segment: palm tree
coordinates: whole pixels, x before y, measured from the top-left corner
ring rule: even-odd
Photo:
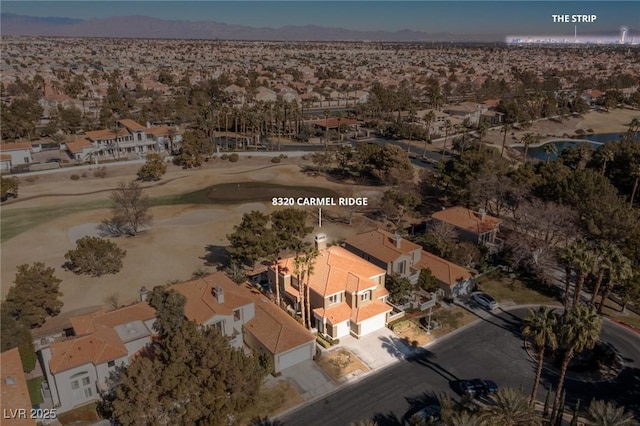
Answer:
[[[548,143],[542,146],[543,150],[546,155],[545,163],[549,164],[548,163],[551,155],[553,155],[557,156],[558,154],[557,146],[552,142],[553,143]]]
[[[561,327],[559,335],[560,345],[564,350],[564,354],[561,366],[552,412],[550,424],[554,425],[559,414],[558,410],[565,378],[568,366],[574,355],[585,350],[591,349],[595,346],[599,339],[602,323],[602,319],[591,307],[584,305],[578,305],[567,314]]]
[[[607,272],[616,266],[615,259],[622,255],[616,245],[607,241],[603,241],[598,247],[597,262],[597,274],[592,297],[590,302],[590,306],[595,306],[595,302],[599,292],[602,283],[606,273]]]
[[[306,316],[308,323],[307,327],[310,329],[311,327],[311,318],[310,295],[310,278],[314,271],[315,260],[319,254],[318,249],[311,249],[304,258],[304,264],[306,268],[306,284],[305,288],[306,312]]]
[[[562,259],[563,263],[576,273],[576,282],[574,291],[572,308],[574,308],[578,305],[582,288],[585,280],[588,275],[593,272],[596,267],[597,258],[594,252],[588,244],[582,241],[578,241],[571,244],[565,249],[563,250]],[[569,297],[566,293],[564,297]]]
[[[606,286],[598,307],[598,313],[601,314],[608,298],[615,285],[630,279],[633,275],[633,269],[631,260],[618,251],[614,253],[615,255],[612,259],[611,263],[613,267],[609,271],[609,279]]]
[[[605,176],[607,163],[614,159],[614,153],[612,149],[607,145],[603,145],[597,152],[599,159],[602,163],[600,174],[603,176]]]
[[[638,423],[630,413],[625,413],[624,407],[618,407],[612,402],[607,402],[599,400],[593,400],[589,406],[587,416],[588,425],[595,426],[629,426],[638,425]]]
[[[425,143],[424,148],[423,157],[426,157],[427,148],[427,144],[431,144],[431,124],[433,121],[435,117],[435,113],[431,110],[425,115],[425,119],[427,123],[427,138],[425,139]]]
[[[304,257],[296,256],[294,263],[294,273],[296,277],[298,285],[299,298],[298,298],[300,306],[302,324],[306,326],[305,290],[304,292],[303,283],[305,271],[304,268]]]
[[[520,391],[512,388],[502,388],[492,397],[494,404],[486,407],[479,418],[488,424],[492,424],[504,426],[527,426],[540,425],[541,421],[536,415],[529,403],[529,398]]]
[[[329,110],[325,110],[323,114],[324,114],[325,120],[325,151],[326,151],[328,146],[329,140],[329,122],[330,112]]]
[[[540,381],[544,360],[545,350],[548,346],[552,350],[557,349],[557,341],[555,333],[555,327],[557,323],[557,317],[554,311],[546,307],[542,306],[536,311],[531,309],[524,321],[524,326],[522,332],[525,337],[531,338],[538,352],[538,362],[535,379],[530,399],[530,405],[532,408],[536,399],[537,389]]]
[[[523,158],[523,162],[526,163],[527,161],[528,150],[530,145],[536,143],[538,139],[538,138],[535,134],[528,132],[523,135],[522,142],[524,146]]]
[[[480,123],[482,124],[479,124],[477,129],[478,139],[478,151],[480,151],[482,147],[483,138],[486,136],[487,132],[487,125],[484,123]]]
[[[447,141],[449,131],[451,128],[452,123],[451,122],[449,119],[446,119],[445,122],[445,137],[442,152],[442,157],[443,159],[445,154]]]
[[[503,139],[501,151],[501,157],[504,157],[504,153],[506,144],[506,139],[508,131],[512,128],[512,125],[509,123],[505,123],[503,126]]]

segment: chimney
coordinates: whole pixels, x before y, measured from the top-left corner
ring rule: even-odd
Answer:
[[[484,208],[480,208],[482,209],[479,209],[479,216],[481,221],[484,222],[486,216],[486,212]]]
[[[224,302],[224,291],[220,285],[215,285],[212,289],[212,293],[218,303],[223,304]]]
[[[323,250],[327,248],[327,238],[326,234],[322,233],[320,233],[315,235],[314,239],[315,243],[315,248],[319,251]]]
[[[395,244],[396,249],[400,249],[401,248],[401,244],[402,238],[398,233],[395,233],[392,238]]]
[[[139,290],[139,295],[140,301],[146,301],[149,292],[144,285]]]

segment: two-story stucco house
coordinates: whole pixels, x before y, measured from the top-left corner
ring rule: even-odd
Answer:
[[[504,242],[497,237],[501,220],[487,214],[482,210],[477,212],[460,206],[450,208],[431,214],[432,227],[439,222],[448,224],[454,227],[458,233],[458,239],[466,241],[470,241],[486,247],[492,252],[497,252],[502,250]]]
[[[313,318],[312,322],[318,332],[334,339],[349,335],[359,338],[385,326],[392,308],[387,302],[389,293],[384,286],[386,271],[339,246],[326,247],[326,236],[320,233],[316,238],[318,253],[314,263],[314,271],[308,278],[311,310]],[[295,256],[278,261],[279,276],[278,283],[281,288],[281,293],[295,308],[299,308],[301,285],[296,274]],[[269,269],[270,282],[275,284],[275,266]]]
[[[405,239],[397,234],[392,234],[381,229],[377,229],[372,231],[360,234],[347,238],[344,242],[344,247],[348,250],[376,265],[386,270],[387,274],[397,274],[402,277],[407,278],[414,284],[417,283],[420,271],[414,266],[420,259],[421,246]]]
[[[108,312],[100,311],[71,318],[71,324],[75,336],[53,342],[50,346],[40,349],[40,356],[53,401],[60,413],[99,398],[99,391],[108,388],[107,379],[117,366],[127,365],[137,352],[151,342],[152,325],[155,320],[155,310],[145,303],[139,303]]]
[[[0,171],[9,172],[12,167],[23,164],[29,164],[33,162],[32,157],[32,146],[30,142],[15,142],[11,143],[0,143]]]

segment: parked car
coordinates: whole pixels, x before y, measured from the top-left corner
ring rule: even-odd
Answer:
[[[441,418],[441,407],[438,405],[430,405],[425,407],[411,416],[408,424],[432,424],[432,422],[438,422]]]
[[[481,292],[473,292],[471,295],[472,299],[483,307],[487,309],[492,310],[497,309],[499,306],[498,302],[489,295],[485,293]]]
[[[462,380],[458,382],[456,391],[462,395],[467,395],[473,397],[483,397],[489,394],[497,392],[498,388],[495,382],[490,380],[474,379],[469,380]]]

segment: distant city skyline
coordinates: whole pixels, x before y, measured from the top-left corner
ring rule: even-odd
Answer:
[[[632,1],[461,1],[351,1],[347,2],[329,1],[192,1],[188,2],[154,1],[2,1],[1,12],[40,17],[63,17],[81,19],[90,19],[137,15],[172,20],[209,21],[254,27],[280,28],[289,25],[298,26],[313,25],[362,31],[369,30],[392,31],[411,30],[432,33],[476,34],[527,34],[572,35],[575,23],[554,23],[551,14],[575,14],[597,15],[596,22],[578,24],[581,32],[617,31],[620,27],[639,28],[640,3]]]

